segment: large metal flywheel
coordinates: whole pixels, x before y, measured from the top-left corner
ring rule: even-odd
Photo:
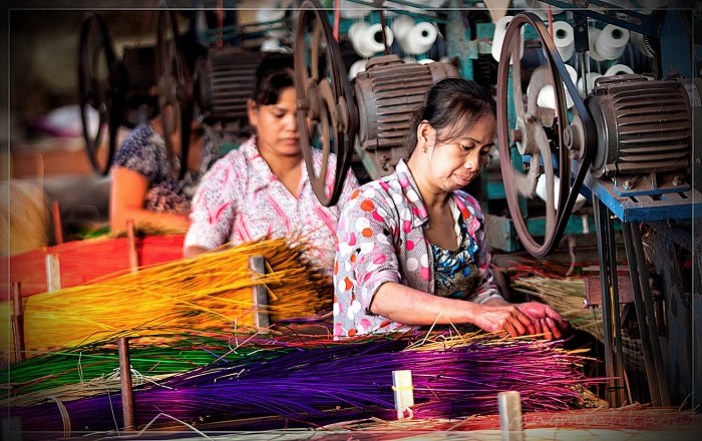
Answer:
[[[534,13],[522,13],[513,18],[506,32],[500,56],[497,84],[497,131],[502,175],[509,210],[518,236],[527,251],[537,257],[543,257],[552,251],[559,243],[592,159],[593,144],[596,138],[589,114],[543,22]],[[521,62],[522,35],[524,26],[530,26],[537,32],[541,45],[541,54],[546,63],[533,70],[522,67]],[[543,236],[531,233],[527,225],[526,200],[536,201],[536,190],[539,185],[546,190],[541,192],[543,201],[536,214],[544,219]],[[524,94],[524,81],[529,77],[529,90]]]
[[[329,23],[324,11],[316,0],[306,0],[301,4],[295,36],[294,64],[295,68],[295,82],[298,104],[298,123],[301,135],[300,142],[308,173],[315,194],[325,207],[336,204],[343,188],[344,178],[350,167],[358,124],[358,114],[353,94],[338,44],[334,39]],[[322,156],[321,167],[316,167],[313,158],[316,150],[321,151]],[[336,161],[330,161],[331,154],[336,154]]]

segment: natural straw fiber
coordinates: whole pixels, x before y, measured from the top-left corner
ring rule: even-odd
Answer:
[[[138,272],[103,278],[91,283],[49,293],[37,294],[24,299],[23,313],[26,354],[30,356],[51,350],[76,346],[110,338],[152,335],[175,329],[189,329],[194,331],[254,328],[254,311],[252,285],[265,284],[269,294],[269,304],[266,308],[272,321],[309,316],[330,308],[331,296],[327,279],[300,258],[303,246],[290,247],[283,238],[256,242],[169,263],[143,268]],[[248,266],[249,256],[263,255],[269,268],[267,274],[254,276]],[[0,307],[2,314],[0,325],[9,330],[10,305],[5,301]],[[2,349],[6,354],[14,349],[4,340]]]

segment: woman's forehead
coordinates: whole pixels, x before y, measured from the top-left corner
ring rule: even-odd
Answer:
[[[452,123],[441,129],[439,129],[437,135],[444,140],[472,138],[478,140],[483,137],[483,129],[492,129],[494,132],[495,122],[495,117],[490,114],[477,115],[469,116],[464,114],[460,116]],[[494,123],[490,124],[491,120]]]

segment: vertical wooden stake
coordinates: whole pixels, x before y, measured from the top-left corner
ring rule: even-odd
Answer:
[[[63,229],[61,213],[59,201],[53,201],[51,206],[55,240],[56,244],[60,244],[64,243]]]
[[[138,256],[136,248],[136,243],[134,221],[130,218],[127,222],[127,233],[128,245],[129,261],[130,269],[133,274],[138,272]]]
[[[25,348],[23,324],[22,303],[21,293],[20,292],[21,286],[20,282],[12,282],[12,304],[13,308],[12,321],[12,326],[14,347],[15,361],[21,361],[25,359]]]
[[[23,437],[21,418],[17,416],[5,416],[0,419],[0,439],[7,441],[22,441]]]
[[[268,297],[267,292],[264,286],[257,284],[252,287],[253,302],[254,308],[254,323],[260,333],[268,333],[268,328],[270,325],[270,319],[267,311],[268,301]],[[265,259],[261,256],[251,256],[249,259],[249,267],[253,272],[252,277],[256,280],[258,276],[265,274]]]
[[[123,416],[124,430],[129,431],[134,431],[135,427],[135,418],[131,372],[130,356],[129,351],[129,346],[127,338],[122,337],[118,339],[118,352],[120,375],[121,392]]]
[[[393,376],[393,385],[395,408],[397,412],[397,419],[399,420],[404,418],[404,412],[409,411],[411,417],[411,408],[414,404],[412,375],[410,370],[397,370],[392,372]]]
[[[46,276],[47,292],[53,292],[61,289],[61,283],[60,266],[58,256],[52,254],[48,254],[45,256]]]
[[[501,437],[502,441],[524,441],[524,437],[520,396],[520,393],[516,391],[508,391],[498,393],[498,406],[500,421]]]

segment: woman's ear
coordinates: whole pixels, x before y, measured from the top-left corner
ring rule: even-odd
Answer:
[[[421,147],[422,151],[426,152],[434,147],[436,136],[436,131],[427,120],[422,120],[418,125],[417,129],[417,133],[418,147]]]
[[[250,125],[255,128],[257,127],[258,111],[258,107],[256,102],[252,99],[247,99],[247,114]]]

